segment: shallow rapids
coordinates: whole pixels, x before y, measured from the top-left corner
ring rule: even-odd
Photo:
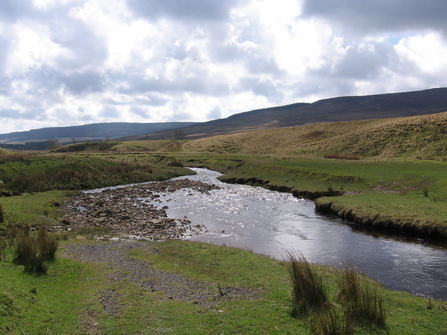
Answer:
[[[217,185],[221,187],[206,194],[189,189],[182,189],[172,193],[161,194],[162,206],[168,205],[167,213],[169,217],[180,219],[187,218],[194,225],[204,225],[207,231],[189,236],[191,240],[242,248],[278,259],[283,259],[287,250],[301,252],[310,262],[338,267],[345,265],[351,265],[391,289],[406,291],[413,294],[447,300],[447,249],[428,245],[422,242],[416,243],[383,236],[376,237],[355,231],[347,222],[317,214],[312,201],[295,198],[290,194],[271,191],[258,187],[222,183],[217,178],[220,174],[210,170],[193,168],[197,175],[180,177],[182,179],[189,179]]]

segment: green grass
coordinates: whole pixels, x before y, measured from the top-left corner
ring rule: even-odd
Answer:
[[[297,316],[302,313],[307,313],[313,309],[320,310],[327,307],[327,292],[321,275],[316,272],[302,255],[295,255],[289,252],[287,262],[286,262],[292,286],[292,315]]]
[[[411,194],[385,193],[368,193],[337,197],[325,197],[317,199],[317,208],[325,212],[328,207],[334,213],[343,218],[370,226],[395,230],[404,233],[409,233],[419,236],[426,236],[439,237],[443,238],[447,236],[447,207],[445,201],[434,201],[432,198],[424,197],[422,191],[419,193]]]
[[[53,154],[47,155],[21,156],[21,159],[0,161],[0,178],[3,191],[8,191],[15,194],[25,192],[40,192],[57,189],[62,190],[71,190],[88,189],[123,184],[167,179],[189,173],[188,171],[180,167],[168,166],[167,163],[154,161],[150,162],[143,157],[115,154],[103,155],[97,154]]]
[[[104,274],[100,273],[98,266],[83,264],[67,260],[59,257],[56,262],[50,267],[47,276],[36,276],[23,272],[23,267],[7,262],[0,262],[0,300],[3,296],[3,305],[0,301],[0,332],[12,334],[43,334],[47,333],[60,334],[85,334],[82,322],[82,317],[89,309],[100,310],[100,305],[95,296],[105,282]]]
[[[0,262],[0,331],[8,331],[12,334],[32,333],[85,334],[87,325],[95,324],[97,334],[186,334],[190,333],[199,334],[222,333],[227,334],[310,334],[313,314],[296,318],[292,317],[292,289],[286,264],[239,249],[185,241],[148,242],[159,251],[156,255],[136,248],[131,253],[134,257],[151,262],[152,266],[202,281],[215,288],[218,297],[218,287],[237,287],[259,289],[260,298],[252,300],[217,301],[217,305],[211,308],[192,303],[163,298],[162,292],[151,292],[130,281],[109,281],[106,276],[113,271],[100,264],[90,264],[68,260],[59,253],[45,276],[35,276],[23,272],[23,267],[4,261]],[[378,290],[389,310],[385,328],[357,324],[355,334],[442,334],[446,329],[447,306],[446,302],[430,301],[404,293],[390,291],[378,286]],[[325,267],[312,267],[323,279],[328,288],[329,303],[336,305],[337,301],[339,271]],[[120,309],[116,315],[107,315],[101,307],[101,295],[106,290],[114,290]],[[426,308],[430,303],[431,309]]]
[[[9,197],[0,198],[0,203],[2,204],[4,215],[4,221],[3,226],[11,224],[23,224],[46,225],[57,223],[60,218],[60,206],[69,195],[74,193],[68,193],[65,191],[50,191],[33,194],[26,193],[21,196]]]

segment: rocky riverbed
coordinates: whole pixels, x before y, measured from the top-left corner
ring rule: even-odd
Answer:
[[[172,192],[185,188],[192,189],[206,194],[211,190],[220,187],[186,179],[183,180],[174,180],[133,185],[125,187],[105,189],[92,192],[84,192],[65,202],[61,208],[63,213],[62,226],[54,227],[54,230],[77,230],[85,228],[107,228],[114,234],[122,237],[155,240],[165,240],[183,237],[195,232],[199,232],[205,229],[202,225],[192,225],[188,218],[178,219],[168,218],[166,212],[167,206],[162,206],[159,194]]]

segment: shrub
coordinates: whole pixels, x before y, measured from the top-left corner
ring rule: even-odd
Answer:
[[[377,325],[384,325],[387,317],[385,307],[382,298],[378,295],[376,285],[365,277],[361,275],[352,267],[347,267],[342,271],[339,286],[340,284],[340,291],[338,294],[338,298],[344,307],[346,318],[357,322],[364,322]]]
[[[301,255],[296,255],[289,253],[288,255],[287,266],[292,286],[292,315],[296,316],[300,313],[305,313],[312,309],[318,309],[324,307],[327,301],[327,297],[326,290],[323,284],[322,276],[315,272],[305,258]]]

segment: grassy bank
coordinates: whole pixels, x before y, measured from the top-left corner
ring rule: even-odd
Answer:
[[[111,281],[106,278],[117,270],[100,263],[92,264],[65,259],[60,252],[45,276],[35,276],[24,273],[21,267],[4,261],[0,261],[0,330],[12,334],[34,333],[83,334],[87,333],[106,334],[208,334],[217,332],[227,334],[310,334],[311,325],[310,320],[319,313],[305,313],[292,317],[292,305],[291,286],[286,264],[238,249],[183,241],[172,241],[161,243],[149,243],[157,252],[150,252],[139,249],[132,249],[131,256],[148,262],[152,266],[202,282],[216,291],[209,307],[198,303],[171,299],[160,291],[154,292],[143,288],[137,283],[126,281]],[[446,302],[430,301],[404,293],[388,291],[374,284],[387,308],[387,318],[385,326],[375,326],[367,324],[356,324],[354,334],[446,334]],[[338,281],[341,275],[337,270],[313,266],[313,270],[321,276],[327,289],[328,303],[337,309],[341,306],[336,297],[339,291]],[[254,298],[225,299],[225,294],[231,290],[251,290],[258,293]],[[112,292],[118,310],[112,314],[103,308],[105,292]],[[82,243],[100,243],[86,241]]]
[[[190,173],[189,171],[178,166],[169,165],[169,162],[160,162],[155,159],[150,160],[140,156],[133,156],[117,154],[100,155],[99,154],[56,154],[22,155],[16,154],[0,155],[0,191],[15,194],[26,192],[41,192],[51,190],[72,190],[89,189],[107,186],[168,179],[177,176]]]

